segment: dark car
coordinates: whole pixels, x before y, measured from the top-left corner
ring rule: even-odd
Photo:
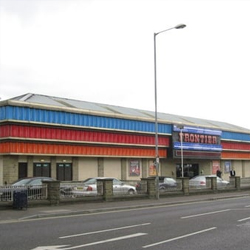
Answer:
[[[38,198],[42,196],[42,182],[45,181],[54,181],[55,179],[48,177],[29,177],[18,180],[10,185],[7,185],[1,188],[0,189],[0,200],[12,200],[13,196],[13,193],[16,191],[23,191],[27,192],[28,199],[29,198]]]
[[[171,177],[159,177],[159,190],[162,191],[173,188],[176,188],[177,187],[177,183],[176,180]]]

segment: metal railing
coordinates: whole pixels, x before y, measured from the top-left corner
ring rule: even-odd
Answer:
[[[48,192],[47,184],[42,185],[30,186],[25,187],[23,186],[10,186],[6,185],[4,186],[0,186],[0,202],[12,202],[14,192],[22,191],[26,191],[28,200],[44,200],[48,199]],[[81,182],[78,181],[74,182],[60,182],[60,199],[68,198],[72,199],[90,196],[95,196],[93,197],[102,196],[104,192],[103,187],[103,183],[93,191],[87,190],[87,186],[86,186]],[[127,189],[122,190],[122,188],[118,193],[114,186],[113,187],[112,196],[125,196],[148,195],[150,187],[148,185],[147,180],[142,180],[140,181],[123,181],[124,185],[130,185],[135,187],[137,193],[133,194],[129,193]],[[183,184],[181,180],[177,178],[176,182],[176,186],[172,187],[165,187],[160,190],[160,195],[166,195],[181,192],[184,190],[182,184]],[[250,178],[240,178],[240,189],[250,189]],[[225,189],[235,189],[235,183],[231,180],[229,185],[222,188]],[[208,180],[207,184],[203,190],[211,190],[211,180]],[[194,187],[189,186],[190,192],[199,192],[200,188]],[[218,185],[217,187],[218,190],[222,189]]]
[[[82,182],[61,182],[60,185],[60,196],[62,199],[67,198],[78,198],[92,196],[102,196],[103,194],[103,183],[91,185],[86,185]],[[114,196],[123,195],[133,195],[137,194],[136,186],[137,182],[138,181],[122,181],[124,185],[125,186],[119,185],[113,185],[113,194]],[[134,188],[129,188],[125,185],[130,185]]]
[[[5,185],[7,186],[0,186],[0,201],[5,201],[10,202],[8,201],[13,201],[13,197],[15,192],[24,191],[27,193],[27,197],[29,200],[34,199],[39,199],[39,200],[43,199],[47,199],[47,193],[48,195],[47,189],[47,185],[43,185],[27,186],[11,186]]]

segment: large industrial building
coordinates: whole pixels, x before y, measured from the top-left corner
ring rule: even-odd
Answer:
[[[0,102],[0,185],[11,183],[17,179],[29,176],[49,176],[61,181],[82,180],[91,177],[101,176],[116,177],[123,180],[139,180],[143,177],[156,176],[155,163],[155,119],[154,112],[110,105],[88,102],[35,94],[26,94]],[[250,130],[227,123],[162,113],[158,113],[158,145],[160,162],[159,175],[171,176],[175,178],[183,176],[190,177],[200,174],[215,174],[219,168],[224,179],[228,179],[230,170],[235,170],[237,176],[250,177]]]

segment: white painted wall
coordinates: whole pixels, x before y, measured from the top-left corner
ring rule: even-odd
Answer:
[[[104,177],[114,177],[116,178],[121,179],[121,160],[116,158],[105,158],[104,161]]]
[[[79,163],[78,167],[79,175],[79,179],[77,180],[85,180],[86,178],[93,177],[97,177],[98,175],[98,163],[97,158],[79,158]]]

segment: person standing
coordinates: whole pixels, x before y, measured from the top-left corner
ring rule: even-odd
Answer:
[[[217,177],[221,178],[222,173],[219,168],[216,173]]]

